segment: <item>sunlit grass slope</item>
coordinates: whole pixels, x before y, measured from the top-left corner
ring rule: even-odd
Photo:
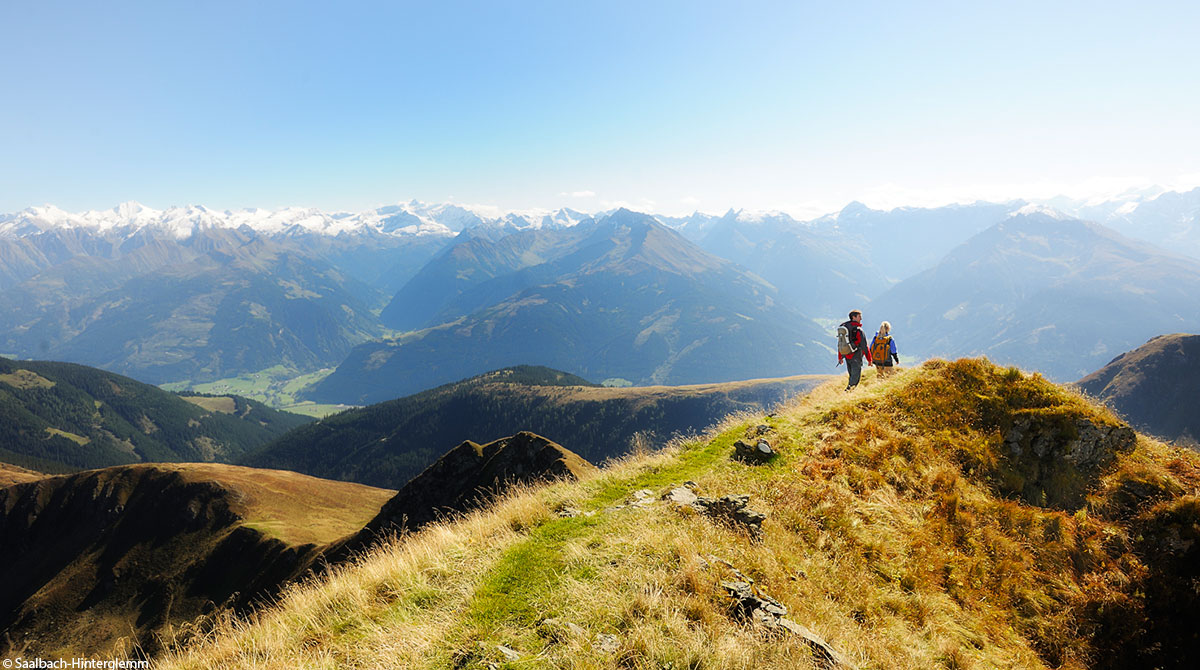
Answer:
[[[841,381],[820,387],[772,416],[732,417],[709,435],[651,454],[634,455],[582,481],[514,492],[488,510],[399,539],[312,583],[293,588],[271,609],[220,626],[206,641],[160,662],[163,668],[802,668],[816,666],[807,644],[737,619],[721,582],[735,579],[735,568],[790,610],[787,617],[812,629],[861,668],[1013,668],[1172,667],[1195,645],[1196,596],[1194,590],[1200,463],[1196,455],[1141,438],[1087,460],[1016,452],[1005,439],[1015,429],[1041,431],[1044,447],[1067,448],[1085,424],[1106,429],[1119,425],[1114,417],[1059,386],[979,360],[935,361],[884,380],[869,375],[855,393],[843,393]],[[751,508],[767,513],[762,539],[657,499],[690,479],[701,496],[749,493]],[[762,467],[731,460],[732,444],[762,423],[779,456]],[[654,492],[654,504],[625,506],[644,488]],[[564,507],[583,512],[564,518]]]

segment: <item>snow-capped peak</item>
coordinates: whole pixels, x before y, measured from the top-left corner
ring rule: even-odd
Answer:
[[[1009,214],[1009,219],[1018,216],[1043,215],[1058,220],[1068,220],[1070,217],[1059,210],[1039,204],[1031,203],[1023,206]]]

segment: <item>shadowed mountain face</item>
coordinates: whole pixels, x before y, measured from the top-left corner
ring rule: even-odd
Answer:
[[[829,336],[803,315],[779,304],[775,288],[728,262],[712,256],[649,217],[622,210],[594,224],[581,224],[569,232],[584,239],[571,253],[549,263],[524,270],[515,292],[454,321],[390,342],[376,342],[357,347],[342,365],[310,394],[315,400],[360,403],[386,400],[493,369],[520,364],[544,365],[594,379],[620,378],[641,384],[686,384],[825,370],[830,366]],[[479,288],[510,280],[508,275],[482,283]],[[534,275],[526,288],[518,286]]]
[[[58,472],[148,461],[233,461],[289,430],[309,422],[309,418],[272,409],[253,400],[231,396],[185,398],[113,373],[75,364],[8,360],[0,357],[0,460],[49,472]]]
[[[367,546],[385,533],[405,530],[415,530],[432,521],[486,505],[511,485],[550,481],[563,478],[576,479],[594,470],[594,466],[576,454],[558,444],[536,434],[525,431],[482,445],[468,440],[448,452],[402,488],[360,532],[346,542],[345,547],[337,551],[353,550]]]
[[[361,527],[393,492],[349,483],[324,481],[298,474],[212,464],[159,464],[116,467],[36,480],[0,489],[0,636],[0,653],[69,657],[128,653],[134,643],[151,655],[169,640],[158,639],[162,632],[224,608],[245,606],[261,595],[271,593],[319,555],[322,546]]]
[[[1141,431],[1195,447],[1200,443],[1200,411],[1197,407],[1197,400],[1200,396],[1200,335],[1174,334],[1154,338],[1145,344],[1114,359],[1108,365],[1076,382],[1079,388],[1113,408]]]
[[[872,329],[882,320],[890,320],[902,355],[934,356],[987,355],[997,361],[1039,371],[1055,380],[1075,379],[1099,367],[1116,352],[1127,350],[1159,333],[1181,330],[1200,330],[1200,263],[1124,237],[1099,225],[1034,213],[1015,216],[985,231],[954,250],[934,268],[898,284],[867,308],[867,328]]]
[[[732,412],[762,411],[823,382],[825,377],[808,376],[680,387],[601,388],[552,369],[523,366],[493,372],[407,397],[340,413],[292,431],[241,461],[250,466],[293,470],[316,476],[394,488],[402,486],[438,457],[442,446],[467,440],[488,441],[522,430],[533,431],[568,447],[595,464],[627,453],[636,438],[658,445],[673,435],[699,432]]]

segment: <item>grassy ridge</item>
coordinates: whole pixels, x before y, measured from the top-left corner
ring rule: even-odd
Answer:
[[[730,445],[764,417],[732,418],[707,437],[618,462],[585,481],[518,492],[489,510],[403,538],[322,581],[294,588],[278,606],[248,621],[231,623],[207,643],[164,661],[167,668],[370,666],[450,668],[678,668],[811,667],[809,647],[794,639],[771,636],[733,616],[720,582],[733,576],[728,562],[789,608],[789,617],[817,631],[861,668],[1041,668],[1178,667],[1197,646],[1191,625],[1200,609],[1192,584],[1200,536],[1200,458],[1147,439],[1099,458],[1100,465],[1033,471],[1028,456],[1015,454],[1004,438],[1035,415],[1053,448],[1070,448],[1075,419],[1117,427],[1111,414],[1038,377],[967,360],[932,363],[882,381],[870,374],[854,394],[844,394],[839,383],[824,385],[767,420],[780,457],[757,469],[729,459]],[[702,495],[749,493],[752,507],[769,513],[762,539],[662,503],[612,510],[642,487],[660,493],[691,479]],[[1058,480],[1076,483],[1080,494],[1056,498],[1045,488]],[[554,511],[566,505],[596,514],[560,520]],[[500,644],[518,650],[522,660],[505,660]],[[605,651],[601,635],[615,635],[617,649]]]

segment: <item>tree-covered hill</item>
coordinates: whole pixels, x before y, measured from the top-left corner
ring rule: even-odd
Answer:
[[[229,462],[310,420],[306,417],[274,410],[256,401],[234,396],[190,400],[132,379],[90,367],[68,363],[21,361],[0,358],[0,460],[46,472],[59,472],[141,462],[217,461]]]
[[[555,441],[593,463],[630,452],[635,439],[648,446],[658,445],[674,434],[700,431],[734,411],[761,411],[823,381],[825,377],[803,376],[706,385],[611,388],[598,387],[572,375],[540,366],[519,366],[491,372],[410,396],[340,413],[294,430],[241,461],[246,465],[299,471],[311,475],[392,488],[401,487],[437,459],[448,447],[470,440],[481,444],[522,431],[531,431]]]

